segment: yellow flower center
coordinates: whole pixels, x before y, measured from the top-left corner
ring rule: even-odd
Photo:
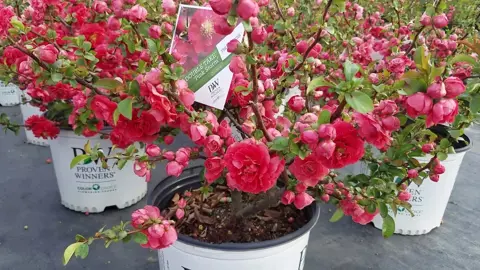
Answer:
[[[212,20],[210,19],[208,19],[204,21],[201,26],[201,32],[203,36],[208,38],[212,38],[212,37],[214,33],[214,25]]]

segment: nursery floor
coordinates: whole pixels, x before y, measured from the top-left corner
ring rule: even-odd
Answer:
[[[157,254],[132,244],[113,244],[106,250],[101,243],[92,246],[88,258],[84,260],[73,259],[66,268],[61,265],[61,257],[66,246],[74,241],[75,233],[90,235],[104,225],[115,225],[121,220],[128,220],[131,212],[135,209],[145,204],[145,199],[135,206],[120,211],[112,209],[100,214],[86,215],[68,210],[61,205],[54,174],[53,165],[45,162],[50,156],[49,148],[24,143],[25,136],[22,132],[18,137],[0,132],[0,214],[0,270],[28,270],[39,269],[43,270],[66,269],[116,269],[158,269]],[[353,223],[350,218],[344,218],[336,223],[328,223],[333,210],[323,206],[320,221],[312,232],[304,270],[340,269],[480,269],[480,214],[480,197],[477,189],[480,189],[480,128],[469,133],[476,146],[466,155],[441,227],[424,236],[394,236],[386,240],[382,238],[380,231],[370,225],[364,226]],[[0,107],[0,112],[6,112],[16,120],[20,120],[20,107]],[[164,168],[159,166],[155,172],[150,188],[165,176]],[[183,140],[177,140],[176,145],[180,144]]]

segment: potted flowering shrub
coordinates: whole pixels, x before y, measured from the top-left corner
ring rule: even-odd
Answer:
[[[88,93],[99,88],[93,87],[85,92],[84,85],[90,85],[79,75],[85,67],[79,66],[74,68],[68,63],[86,61],[89,56],[74,55],[74,51],[82,44],[82,49],[89,47],[95,49],[97,45],[78,38],[74,40],[63,39],[74,28],[82,26],[89,29],[100,26],[90,21],[63,23],[57,20],[71,20],[69,11],[60,9],[62,2],[55,7],[38,6],[34,3],[29,4],[15,2],[8,6],[1,5],[1,14],[6,19],[2,21],[0,33],[2,46],[1,54],[0,77],[7,85],[18,85],[22,92],[19,96],[15,91],[15,97],[25,99],[21,107],[28,141],[35,144],[46,145],[49,139],[62,204],[73,210],[92,213],[101,212],[108,206],[127,207],[137,202],[146,195],[147,185],[143,178],[137,176],[130,170],[119,171],[127,162],[117,163],[107,160],[102,162],[84,158],[71,170],[69,166],[72,159],[78,159],[85,156],[84,147],[88,140],[97,145],[95,149],[108,153],[116,151],[108,138],[110,134],[107,122],[96,118],[92,111],[83,108],[88,101],[95,107],[96,101],[87,100]],[[11,122],[4,113],[1,122],[7,129],[18,132],[20,125]],[[127,163],[133,167],[133,162]],[[102,61],[97,61],[100,66]]]
[[[457,141],[453,138],[442,137],[427,128],[454,122],[458,112],[458,97],[465,89],[463,82],[452,74],[453,65],[473,59],[469,55],[453,56],[455,37],[447,38],[442,29],[448,25],[445,1],[428,4],[428,16],[433,16],[434,27],[427,27],[427,16],[411,21],[398,17],[394,24],[382,19],[383,10],[366,10],[360,5],[341,0],[306,1],[289,5],[275,0],[237,0],[183,1],[192,6],[202,6],[184,16],[176,1],[165,0],[157,4],[141,1],[95,1],[92,5],[59,1],[52,4],[44,15],[69,13],[54,20],[58,27],[44,29],[49,35],[42,46],[36,48],[20,47],[45,80],[55,79],[81,90],[83,99],[72,101],[73,113],[68,117],[76,132],[92,131],[92,125],[105,122],[111,127],[110,141],[124,152],[108,154],[89,144],[84,147],[85,154],[72,160],[72,166],[87,159],[102,162],[112,160],[119,164],[134,160],[134,173],[150,178],[150,171],[159,162],[165,161],[168,177],[155,188],[147,206],[134,212],[131,222],[100,230],[91,237],[77,235],[76,241],[65,250],[64,264],[74,255],[85,258],[94,240],[105,240],[107,248],[113,242],[133,240],[145,247],[159,250],[161,269],[221,269],[232,266],[230,260],[240,269],[302,269],[309,233],[318,218],[319,210],[316,201],[328,202],[338,206],[330,221],[335,221],[346,215],[359,224],[369,224],[377,214],[383,220],[382,233],[386,238],[395,232],[394,216],[400,207],[412,212],[408,184],[439,180],[445,169],[442,164]],[[29,13],[20,18],[11,13],[2,33],[11,44],[19,46],[10,36],[28,36],[31,30]],[[172,141],[178,132],[184,132],[197,146],[170,151],[160,149],[159,143]],[[335,170],[361,161],[369,162],[369,172],[339,177]],[[191,159],[206,159],[203,168],[187,168]],[[52,51],[56,58],[51,66],[36,55],[51,55]],[[434,43],[421,34],[432,30],[439,36]],[[232,81],[221,85],[215,76],[221,73]],[[54,53],[59,41],[66,48],[64,53]],[[280,114],[280,109],[286,96],[290,97]],[[420,162],[427,152],[431,155],[426,162]],[[40,22],[50,21],[40,15]],[[289,96],[296,89],[300,93]]]

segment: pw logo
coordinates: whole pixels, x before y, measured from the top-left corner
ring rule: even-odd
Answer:
[[[79,155],[86,154],[86,152],[81,148],[72,147],[74,157],[75,157]],[[91,163],[92,162],[91,158],[88,158],[84,160],[82,164],[78,164],[81,165],[86,165]],[[109,156],[111,154],[112,148],[113,147],[109,147],[107,155]],[[98,165],[99,159],[98,159],[93,162],[97,165]]]
[[[208,84],[208,88],[211,94],[216,88],[220,87],[219,86],[219,78],[215,79],[209,86]]]

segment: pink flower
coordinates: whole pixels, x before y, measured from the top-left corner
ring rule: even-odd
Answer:
[[[324,139],[328,139],[332,140],[335,139],[336,135],[336,131],[333,125],[331,124],[323,124],[319,126],[318,130],[318,134],[320,138]]]
[[[322,163],[328,168],[342,168],[348,165],[353,164],[360,160],[364,153],[364,142],[358,135],[357,131],[352,124],[342,121],[336,121],[333,125],[336,130],[336,136],[333,141],[335,144],[335,151],[331,157],[326,157],[318,156]]]
[[[368,77],[371,83],[376,84],[379,82],[379,78],[377,73],[370,73]]]
[[[375,120],[371,114],[362,114],[357,112],[353,114],[354,121],[358,124],[359,128],[359,134],[369,143],[376,146],[379,149],[385,149],[389,146],[392,139],[389,133],[384,129],[380,123]]]
[[[35,53],[41,61],[45,62],[49,64],[52,64],[56,62],[59,52],[52,43],[47,45],[42,45],[38,47],[35,49]]]
[[[365,225],[371,222],[372,222],[373,218],[378,214],[379,210],[375,210],[377,211],[374,213],[370,213],[367,211],[365,211],[361,214],[357,215],[353,215],[352,218],[353,221],[362,225]]]
[[[291,17],[293,17],[295,14],[295,8],[293,7],[289,7],[287,10],[287,15]]]
[[[305,108],[305,104],[306,102],[304,98],[299,95],[294,95],[289,99],[288,104],[289,108],[293,111],[297,113],[299,113]]]
[[[312,187],[318,184],[318,182],[324,178],[329,172],[329,171],[320,161],[314,154],[311,154],[303,160],[296,156],[293,163],[289,166],[290,172],[300,181],[304,183],[308,186]]]
[[[159,39],[162,34],[162,31],[160,26],[158,25],[153,25],[149,27],[148,33],[150,37],[155,39]]]
[[[228,23],[227,18],[226,16],[219,16],[219,15],[215,17],[214,24],[214,29],[217,34],[224,35],[228,35],[233,32],[234,28],[234,26],[232,26]]]
[[[255,123],[249,120],[248,120],[244,122],[241,127],[243,132],[250,135],[253,134],[253,133],[256,129]]]
[[[257,44],[262,44],[265,40],[267,37],[267,33],[264,27],[262,26],[260,27],[254,28],[251,34],[253,42]]]
[[[228,14],[233,4],[233,0],[210,0],[209,3],[210,6],[214,12],[220,15],[224,15]]]
[[[160,147],[154,144],[148,144],[146,148],[146,152],[149,157],[158,157],[161,153],[161,151]]]
[[[336,146],[334,142],[332,140],[328,139],[327,140],[323,140],[323,141],[319,143],[315,150],[315,154],[319,157],[322,157],[326,159],[330,159],[334,153],[336,148],[335,146]]]
[[[60,130],[55,123],[42,116],[36,115],[31,115],[25,122],[25,126],[27,130],[31,130],[35,137],[40,138],[46,139],[50,138],[51,139],[55,139],[58,135],[60,132]]]
[[[184,167],[186,167],[187,166],[190,159],[191,149],[182,147],[177,150],[175,154],[175,161],[176,161],[181,165]]]
[[[298,193],[302,193],[306,191],[308,187],[308,186],[301,182],[299,182],[295,187],[295,192]]]
[[[244,20],[249,20],[250,17],[257,17],[258,14],[260,10],[258,4],[253,0],[239,0],[237,7],[237,12],[238,16],[242,18]]]
[[[117,108],[117,103],[111,101],[108,97],[100,95],[95,95],[91,100],[90,104],[90,108],[93,112],[95,116],[98,120],[102,120],[105,121],[111,125],[113,125],[113,115],[115,111]]]
[[[179,91],[179,97],[181,102],[187,107],[188,107],[192,106],[195,101],[195,93],[188,89],[182,89],[180,90]]]
[[[313,203],[314,199],[312,196],[305,192],[298,194],[295,197],[294,203],[295,207],[301,210],[307,206],[308,206]]]
[[[402,57],[398,57],[389,61],[387,67],[388,71],[399,74],[403,73],[405,70],[406,65],[407,65],[404,58]]]
[[[143,161],[135,160],[134,165],[134,172],[137,176],[142,177],[146,177],[145,181],[146,180],[148,182],[150,181],[151,173],[150,169],[148,166],[148,162]]]
[[[394,101],[390,100],[382,100],[380,103],[375,106],[374,113],[379,115],[382,116],[387,116],[395,114],[398,112],[398,107]]]
[[[436,103],[433,108],[428,115],[426,121],[426,127],[430,127],[435,124],[446,123],[453,123],[458,112],[458,102],[454,99],[442,99]]]
[[[142,6],[137,4],[138,5],[133,6],[129,11],[128,9],[128,15],[130,20],[137,23],[145,21],[147,16],[147,10],[143,7]]]
[[[221,151],[223,143],[223,141],[219,135],[212,135],[208,136],[205,146],[205,150],[208,154],[209,156],[212,155],[217,152]]]
[[[225,165],[223,159],[219,157],[211,157],[206,160],[204,164],[205,168],[205,178],[209,184],[213,183],[216,180],[222,175]]]
[[[306,40],[302,40],[300,41],[296,44],[296,48],[297,52],[299,52],[301,54],[305,53],[307,51],[308,47],[308,42]]]
[[[103,13],[109,11],[110,11],[106,2],[102,1],[94,1],[92,6],[95,11],[99,13]]]
[[[449,20],[445,14],[443,13],[438,15],[437,15],[433,17],[433,24],[435,28],[443,28],[447,26],[449,22]]]
[[[308,144],[316,144],[318,141],[319,137],[316,131],[312,130],[306,130],[302,132],[300,138],[303,143]]]
[[[165,152],[162,156],[169,161],[171,161],[175,160],[175,153],[172,151],[169,151]]]
[[[384,129],[388,131],[395,131],[399,129],[400,129],[400,121],[397,117],[393,116],[387,116],[387,117],[382,119],[381,122]]]
[[[445,98],[454,98],[465,92],[466,87],[462,80],[456,77],[449,77],[444,81],[445,85],[446,94]]]
[[[409,96],[408,96],[405,102],[405,105],[407,113],[410,117],[415,118],[421,115],[425,115],[429,114],[433,106],[433,103],[431,98],[425,94],[420,92],[419,92]]]
[[[178,207],[183,209],[184,208],[185,208],[187,203],[185,199],[181,198],[183,199],[180,199],[177,203],[177,205]]]
[[[445,84],[442,82],[436,82],[432,84],[427,88],[427,94],[432,98],[438,99],[443,97],[445,96],[447,92],[446,91]]]
[[[142,244],[141,246],[146,248],[155,249],[162,249],[170,246],[177,240],[178,236],[176,231],[174,227],[167,223],[165,224],[156,224],[151,227],[147,231],[147,238],[148,240],[147,244]]]
[[[281,200],[281,202],[285,205],[289,205],[294,202],[295,197],[295,193],[293,191],[287,190],[283,193]]]
[[[418,177],[419,174],[417,170],[415,169],[411,169],[407,171],[408,178],[412,179]]]
[[[425,13],[421,16],[420,21],[420,22],[423,26],[427,26],[431,25],[432,21],[432,18]]]
[[[241,191],[257,194],[268,190],[274,185],[284,168],[285,162],[286,161],[277,156],[270,156],[266,145],[253,139],[248,139],[243,141],[232,144],[227,150],[225,154],[224,159],[228,171],[227,178],[227,182],[230,188],[237,189]]]
[[[218,128],[217,134],[222,138],[226,139],[227,138],[231,136],[231,129],[230,125],[229,125],[227,120],[223,119],[225,120],[222,120]]]
[[[399,200],[403,201],[407,201],[411,198],[411,194],[407,191],[401,191],[400,193],[399,191],[398,198]]]
[[[445,167],[439,163],[437,164],[436,164],[433,170],[433,171],[435,174],[439,174],[439,175],[444,173],[445,171]]]
[[[175,2],[172,0],[163,0],[162,5],[163,10],[169,15],[175,15],[177,10]]]
[[[438,182],[440,177],[438,174],[432,174],[430,175],[429,176],[430,180],[434,182]]]
[[[220,41],[222,37],[216,33],[216,27],[214,27],[218,20],[217,18],[221,18],[221,16],[217,15],[211,10],[198,9],[193,15],[191,19],[190,25],[188,29],[188,38],[194,49],[197,54],[208,54],[212,52],[215,48],[216,44]],[[225,18],[225,22],[229,25]]]
[[[175,161],[171,161],[167,163],[166,168],[167,175],[172,176],[179,177],[181,174],[184,168],[182,165]]]
[[[237,56],[232,57],[229,67],[232,72],[232,73],[237,74],[242,73],[246,73],[247,71],[246,65],[242,57],[237,55]]]
[[[199,124],[192,124],[190,127],[190,138],[197,144],[202,144],[206,138],[206,135],[208,131],[208,129],[206,126]]]
[[[151,220],[158,220],[162,218],[160,214],[160,212],[159,208],[150,205],[146,205],[144,208],[135,210],[132,214],[131,217],[131,222],[133,227],[136,228],[140,228],[147,222]]]

